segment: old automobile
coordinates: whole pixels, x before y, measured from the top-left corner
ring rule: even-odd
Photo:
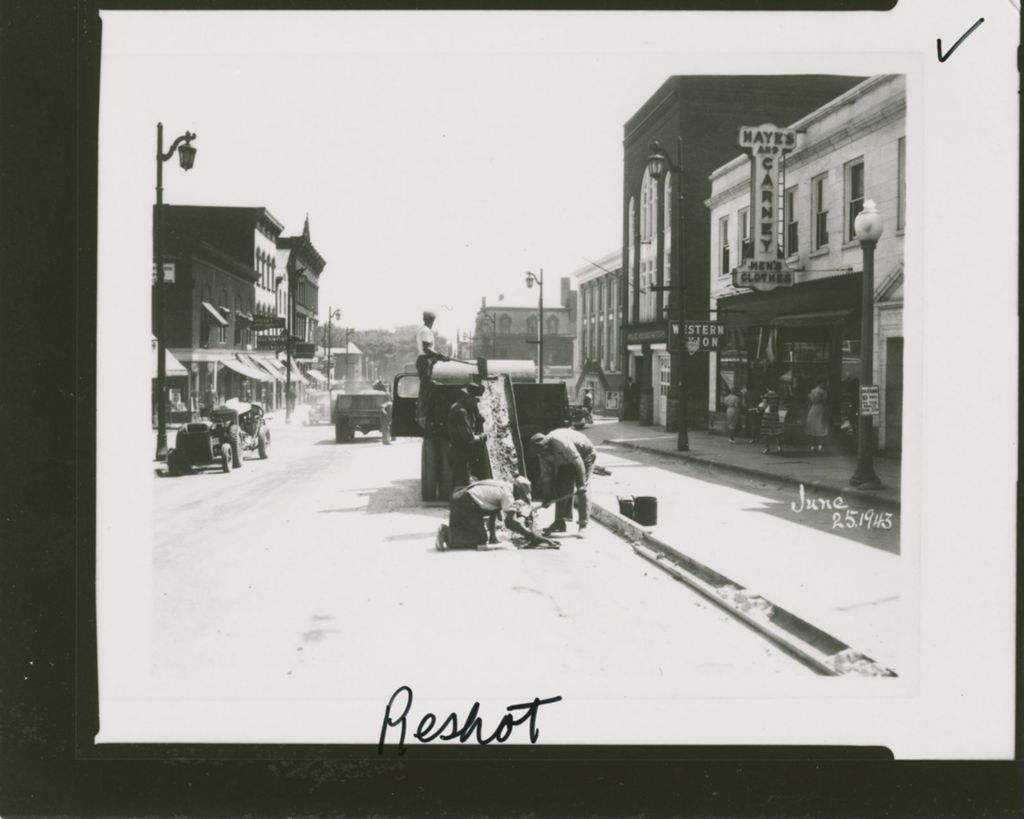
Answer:
[[[186,474],[196,467],[219,466],[225,473],[241,466],[246,452],[255,452],[261,460],[269,457],[270,441],[270,431],[267,426],[262,405],[232,399],[212,410],[208,419],[187,423],[178,429],[174,448],[169,450],[167,460],[168,474],[173,475]]]

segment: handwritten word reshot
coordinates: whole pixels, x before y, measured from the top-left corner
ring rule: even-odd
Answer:
[[[539,738],[537,718],[540,707],[560,701],[562,696],[548,698],[535,698],[530,702],[509,705],[493,733],[485,737],[482,721],[479,716],[480,702],[474,702],[461,722],[457,713],[452,712],[435,728],[438,722],[438,715],[428,712],[421,717],[412,736],[421,743],[429,743],[435,740],[467,742],[475,738],[475,742],[485,746],[493,742],[503,743],[511,737],[514,727],[529,721],[529,736],[531,744],[536,744]],[[382,754],[389,729],[398,728],[398,755],[404,754],[407,729],[407,719],[413,703],[413,692],[409,686],[402,685],[392,694],[385,709],[378,746],[378,754]]]

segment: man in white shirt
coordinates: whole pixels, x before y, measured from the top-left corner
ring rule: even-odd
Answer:
[[[423,316],[423,324],[417,332],[417,353],[416,368],[419,379],[419,388],[416,412],[417,423],[426,431],[428,400],[430,393],[433,366],[438,361],[448,361],[448,357],[437,352],[435,348],[435,336],[432,328],[437,315],[430,311],[424,311]]]
[[[476,482],[455,491],[451,497],[449,523],[440,525],[437,533],[436,546],[438,550],[475,548],[484,551],[488,544],[497,543],[496,530],[496,521],[499,514],[504,513],[504,522],[507,529],[527,537],[527,547],[545,546],[558,548],[558,544],[533,532],[528,524],[532,509],[530,505],[531,491],[530,481],[521,475],[512,482],[496,479],[490,479]]]

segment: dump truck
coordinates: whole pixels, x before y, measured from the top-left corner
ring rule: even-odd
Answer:
[[[476,364],[454,361],[437,362],[433,368],[431,389],[425,410],[426,424],[424,429],[417,423],[416,413],[420,384],[416,373],[405,373],[395,376],[393,394],[392,437],[422,437],[421,464],[421,495],[424,501],[447,500],[453,488],[448,446],[447,419],[449,409],[459,397],[461,389],[470,382],[480,383],[486,390],[479,403],[488,435],[487,448],[492,477],[509,479],[517,474],[525,475],[535,482],[539,476],[536,463],[529,457],[523,445],[537,432],[547,433],[556,428],[569,426],[571,422],[567,392],[564,383],[536,383],[536,364],[529,360],[477,360]]]

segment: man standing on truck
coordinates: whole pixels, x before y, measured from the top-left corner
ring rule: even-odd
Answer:
[[[531,484],[527,478],[520,476],[512,482],[496,479],[475,482],[454,492],[451,499],[449,524],[441,524],[437,532],[435,544],[438,550],[477,548],[485,551],[488,544],[497,544],[496,521],[499,514],[504,513],[504,522],[507,529],[527,537],[527,548],[545,546],[558,548],[558,544],[533,532],[528,524],[531,511]],[[484,522],[485,516],[487,520],[486,529]]]
[[[594,447],[587,436],[571,428],[558,428],[547,434],[537,433],[531,437],[531,451],[537,457],[540,469],[541,490],[545,508],[556,501],[555,521],[543,530],[544,534],[566,533],[566,521],[572,519],[573,494],[575,494],[579,518],[578,531],[582,536],[588,526],[589,512],[587,488],[596,460]]]
[[[416,368],[419,379],[419,388],[416,412],[416,419],[421,428],[426,430],[429,399],[433,366],[438,361],[448,361],[448,357],[437,352],[435,348],[436,340],[432,328],[437,315],[430,311],[423,311],[423,324],[417,332],[417,353]]]
[[[450,407],[447,418],[447,427],[449,442],[449,457],[452,473],[452,487],[466,486],[470,481],[489,476],[489,470],[483,419],[478,406],[479,399],[484,393],[484,386],[471,382],[462,388],[460,398]]]

